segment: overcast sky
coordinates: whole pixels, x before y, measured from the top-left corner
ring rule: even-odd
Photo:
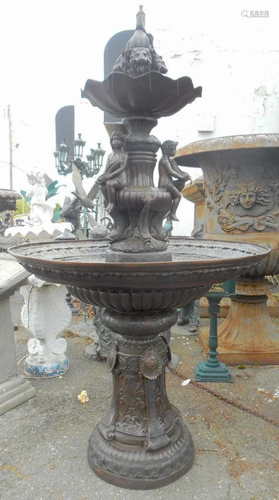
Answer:
[[[21,189],[25,178],[20,170],[29,170],[34,165],[57,179],[53,155],[55,147],[55,114],[62,106],[80,103],[80,90],[89,78],[103,80],[103,54],[105,45],[112,35],[120,31],[135,28],[136,14],[141,2],[133,0],[104,1],[88,0],[60,0],[44,2],[37,0],[2,0],[0,8],[1,20],[0,40],[1,46],[1,91],[0,95],[1,113],[0,128],[1,138],[0,154],[1,166],[1,187],[9,188],[8,143],[7,121],[3,117],[7,105],[11,106],[13,131],[14,153],[14,189]],[[161,0],[150,0],[142,3],[146,14],[146,29],[154,34],[155,29],[185,30],[185,35],[194,25],[196,30],[217,29],[231,30],[232,36],[237,38],[238,23],[244,22],[240,12],[244,9],[270,9],[269,23],[273,25],[278,22],[276,2],[266,2],[266,0],[239,0],[231,4],[219,1],[211,1],[187,2],[183,0],[173,0],[168,3]],[[96,146],[97,141],[101,141],[105,149],[109,149],[108,138],[103,125],[103,112],[86,104],[84,110],[87,122],[91,122],[90,132],[83,136],[87,142],[85,154],[89,154],[89,147]],[[75,132],[84,132],[82,118],[77,124]]]

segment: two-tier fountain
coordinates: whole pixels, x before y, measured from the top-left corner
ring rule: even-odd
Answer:
[[[107,209],[114,221],[109,244],[104,241],[66,241],[20,246],[10,252],[31,272],[45,280],[66,284],[70,293],[83,301],[102,307],[102,322],[115,333],[108,359],[108,366],[113,378],[113,394],[110,410],[93,431],[89,441],[88,456],[89,464],[98,476],[114,485],[134,489],[149,489],[167,485],[183,475],[191,468],[194,458],[194,448],[191,436],[178,410],[168,400],[165,385],[165,369],[170,359],[170,350],[164,338],[158,334],[172,327],[177,319],[176,308],[203,296],[213,283],[225,281],[246,273],[262,259],[267,259],[269,250],[257,245],[175,238],[168,242],[161,224],[169,213],[174,219],[179,197],[179,189],[187,177],[178,167],[173,159],[176,143],[167,140],[162,146],[163,155],[159,163],[159,187],[154,187],[153,174],[160,141],[150,133],[159,118],[172,115],[201,95],[201,87],[195,88],[190,78],[184,77],[174,81],[164,75],[167,70],[163,60],[154,49],[152,36],[145,32],[145,15],[140,7],[135,33],[118,59],[112,72],[104,82],[88,80],[82,95],[94,105],[123,119],[129,133],[126,138],[117,132],[111,137],[112,151],[104,173],[98,179],[105,198]]]

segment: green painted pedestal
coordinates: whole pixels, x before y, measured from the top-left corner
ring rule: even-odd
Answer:
[[[210,314],[209,345],[208,359],[197,364],[194,369],[194,375],[195,381],[202,382],[232,382],[232,377],[226,365],[217,359],[218,352],[217,351],[218,344],[217,329],[217,315],[220,310],[220,302],[224,294],[217,292],[209,292],[206,296],[208,300],[209,304],[208,310]]]

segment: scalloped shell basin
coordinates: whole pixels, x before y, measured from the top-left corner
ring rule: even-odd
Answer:
[[[109,308],[127,311],[139,310],[162,309],[172,307],[177,307],[197,299],[206,293],[212,284],[219,283],[235,278],[248,272],[262,259],[267,259],[270,250],[260,245],[206,240],[197,240],[190,238],[174,237],[170,239],[168,250],[172,252],[173,262],[105,263],[105,257],[108,246],[108,242],[104,240],[95,240],[69,241],[31,244],[14,247],[8,251],[30,272],[44,280],[67,285],[73,294],[86,302]]]

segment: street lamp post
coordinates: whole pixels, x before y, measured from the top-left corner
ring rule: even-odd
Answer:
[[[74,142],[74,158],[69,160],[68,158],[69,148],[64,139],[60,145],[57,146],[57,150],[54,152],[55,162],[56,169],[59,174],[65,176],[72,172],[72,164],[75,164],[82,178],[85,177],[89,178],[94,176],[98,174],[103,164],[103,159],[105,152],[101,147],[101,143],[97,143],[97,149],[90,149],[90,154],[86,156],[87,162],[83,160],[83,150],[86,143],[81,137],[81,134],[78,134],[78,138]]]
[[[58,174],[65,176],[69,174],[73,171],[73,164],[75,165],[82,179],[84,177],[90,178],[98,174],[103,164],[103,159],[105,152],[101,147],[101,143],[97,143],[97,149],[90,149],[90,154],[86,156],[87,162],[83,160],[83,150],[86,143],[82,138],[79,132],[78,138],[74,140],[74,158],[68,158],[69,151],[70,149],[66,143],[65,138],[61,144],[57,146],[57,150],[54,152],[55,164]],[[84,206],[84,233],[87,234],[87,211]]]
[[[103,164],[103,159],[105,152],[101,147],[101,143],[97,143],[97,149],[90,149],[90,153],[87,157],[87,163],[83,159],[83,150],[86,143],[82,138],[80,132],[77,139],[74,142],[74,158],[68,159],[68,154],[70,149],[66,143],[65,138],[61,144],[57,146],[57,149],[54,153],[56,169],[59,175],[65,176],[73,172],[73,164],[76,166],[82,178],[84,177],[90,178],[98,174]],[[84,206],[83,213],[84,235],[87,236],[87,210]],[[69,306],[74,310],[71,301],[71,297],[70,293],[67,293],[66,298]],[[82,307],[84,322],[86,322],[86,305],[82,302]],[[96,198],[96,214],[97,216],[99,200]]]

